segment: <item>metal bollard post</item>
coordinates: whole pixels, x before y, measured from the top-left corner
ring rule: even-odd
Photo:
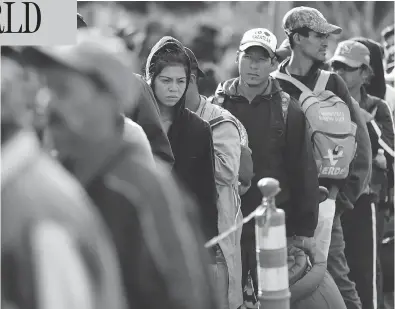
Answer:
[[[287,245],[285,223],[285,214],[283,210],[275,208],[275,197],[280,191],[279,182],[272,178],[263,178],[258,182],[258,186],[263,195],[262,206],[263,211],[256,216],[255,232],[256,238],[256,251],[258,278],[258,297],[261,309],[290,309],[290,297],[288,275],[287,252]]]

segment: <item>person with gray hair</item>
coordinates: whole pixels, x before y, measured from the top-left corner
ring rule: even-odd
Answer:
[[[12,47],[2,46],[1,51],[1,146],[1,197],[2,211],[1,215],[2,249],[1,254],[2,308],[26,308],[93,309],[108,308],[125,309],[125,301],[121,286],[118,261],[110,238],[102,220],[81,186],[62,166],[43,151],[32,126],[31,108],[27,106],[32,99],[31,94],[35,92],[34,85],[26,73],[21,53]]]

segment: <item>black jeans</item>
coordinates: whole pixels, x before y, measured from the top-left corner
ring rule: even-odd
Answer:
[[[242,288],[246,287],[248,276],[249,271],[253,282],[254,292],[257,297],[258,290],[257,267],[256,253],[255,232],[253,228],[251,223],[247,223],[251,225],[246,227],[248,228],[243,228],[241,239],[241,249],[242,271]],[[255,220],[251,220],[254,224],[255,224]]]
[[[349,278],[355,282],[357,291],[361,300],[363,309],[372,309],[377,308],[378,290],[379,283],[377,277],[377,271],[381,269],[379,264],[380,259],[376,257],[379,252],[377,248],[377,226],[376,207],[373,195],[363,194],[356,203],[354,209],[343,214],[342,218],[342,222],[345,244],[345,253],[348,264],[350,268]]]
[[[340,216],[340,213],[336,213],[334,219],[332,228],[331,241],[329,251],[327,264],[327,268],[329,272],[333,278],[339,290],[348,309],[362,309],[361,301],[356,290],[355,283],[349,279],[348,275],[350,271],[345,255],[345,244]]]

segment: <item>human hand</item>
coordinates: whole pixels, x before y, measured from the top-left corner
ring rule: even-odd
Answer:
[[[313,263],[314,263],[315,253],[315,246],[316,248],[315,239],[312,237],[298,236],[293,236],[291,237],[287,237],[287,245],[289,246],[291,245],[298,248],[303,250],[309,257],[312,262]]]

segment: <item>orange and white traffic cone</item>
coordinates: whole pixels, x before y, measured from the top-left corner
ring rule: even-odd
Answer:
[[[258,272],[258,297],[261,309],[290,309],[290,298],[288,274],[287,253],[287,244],[285,222],[285,214],[283,210],[275,208],[275,197],[280,191],[279,182],[272,178],[263,178],[258,182],[258,186],[263,195],[262,210],[256,217],[255,231],[256,235],[256,245]]]

